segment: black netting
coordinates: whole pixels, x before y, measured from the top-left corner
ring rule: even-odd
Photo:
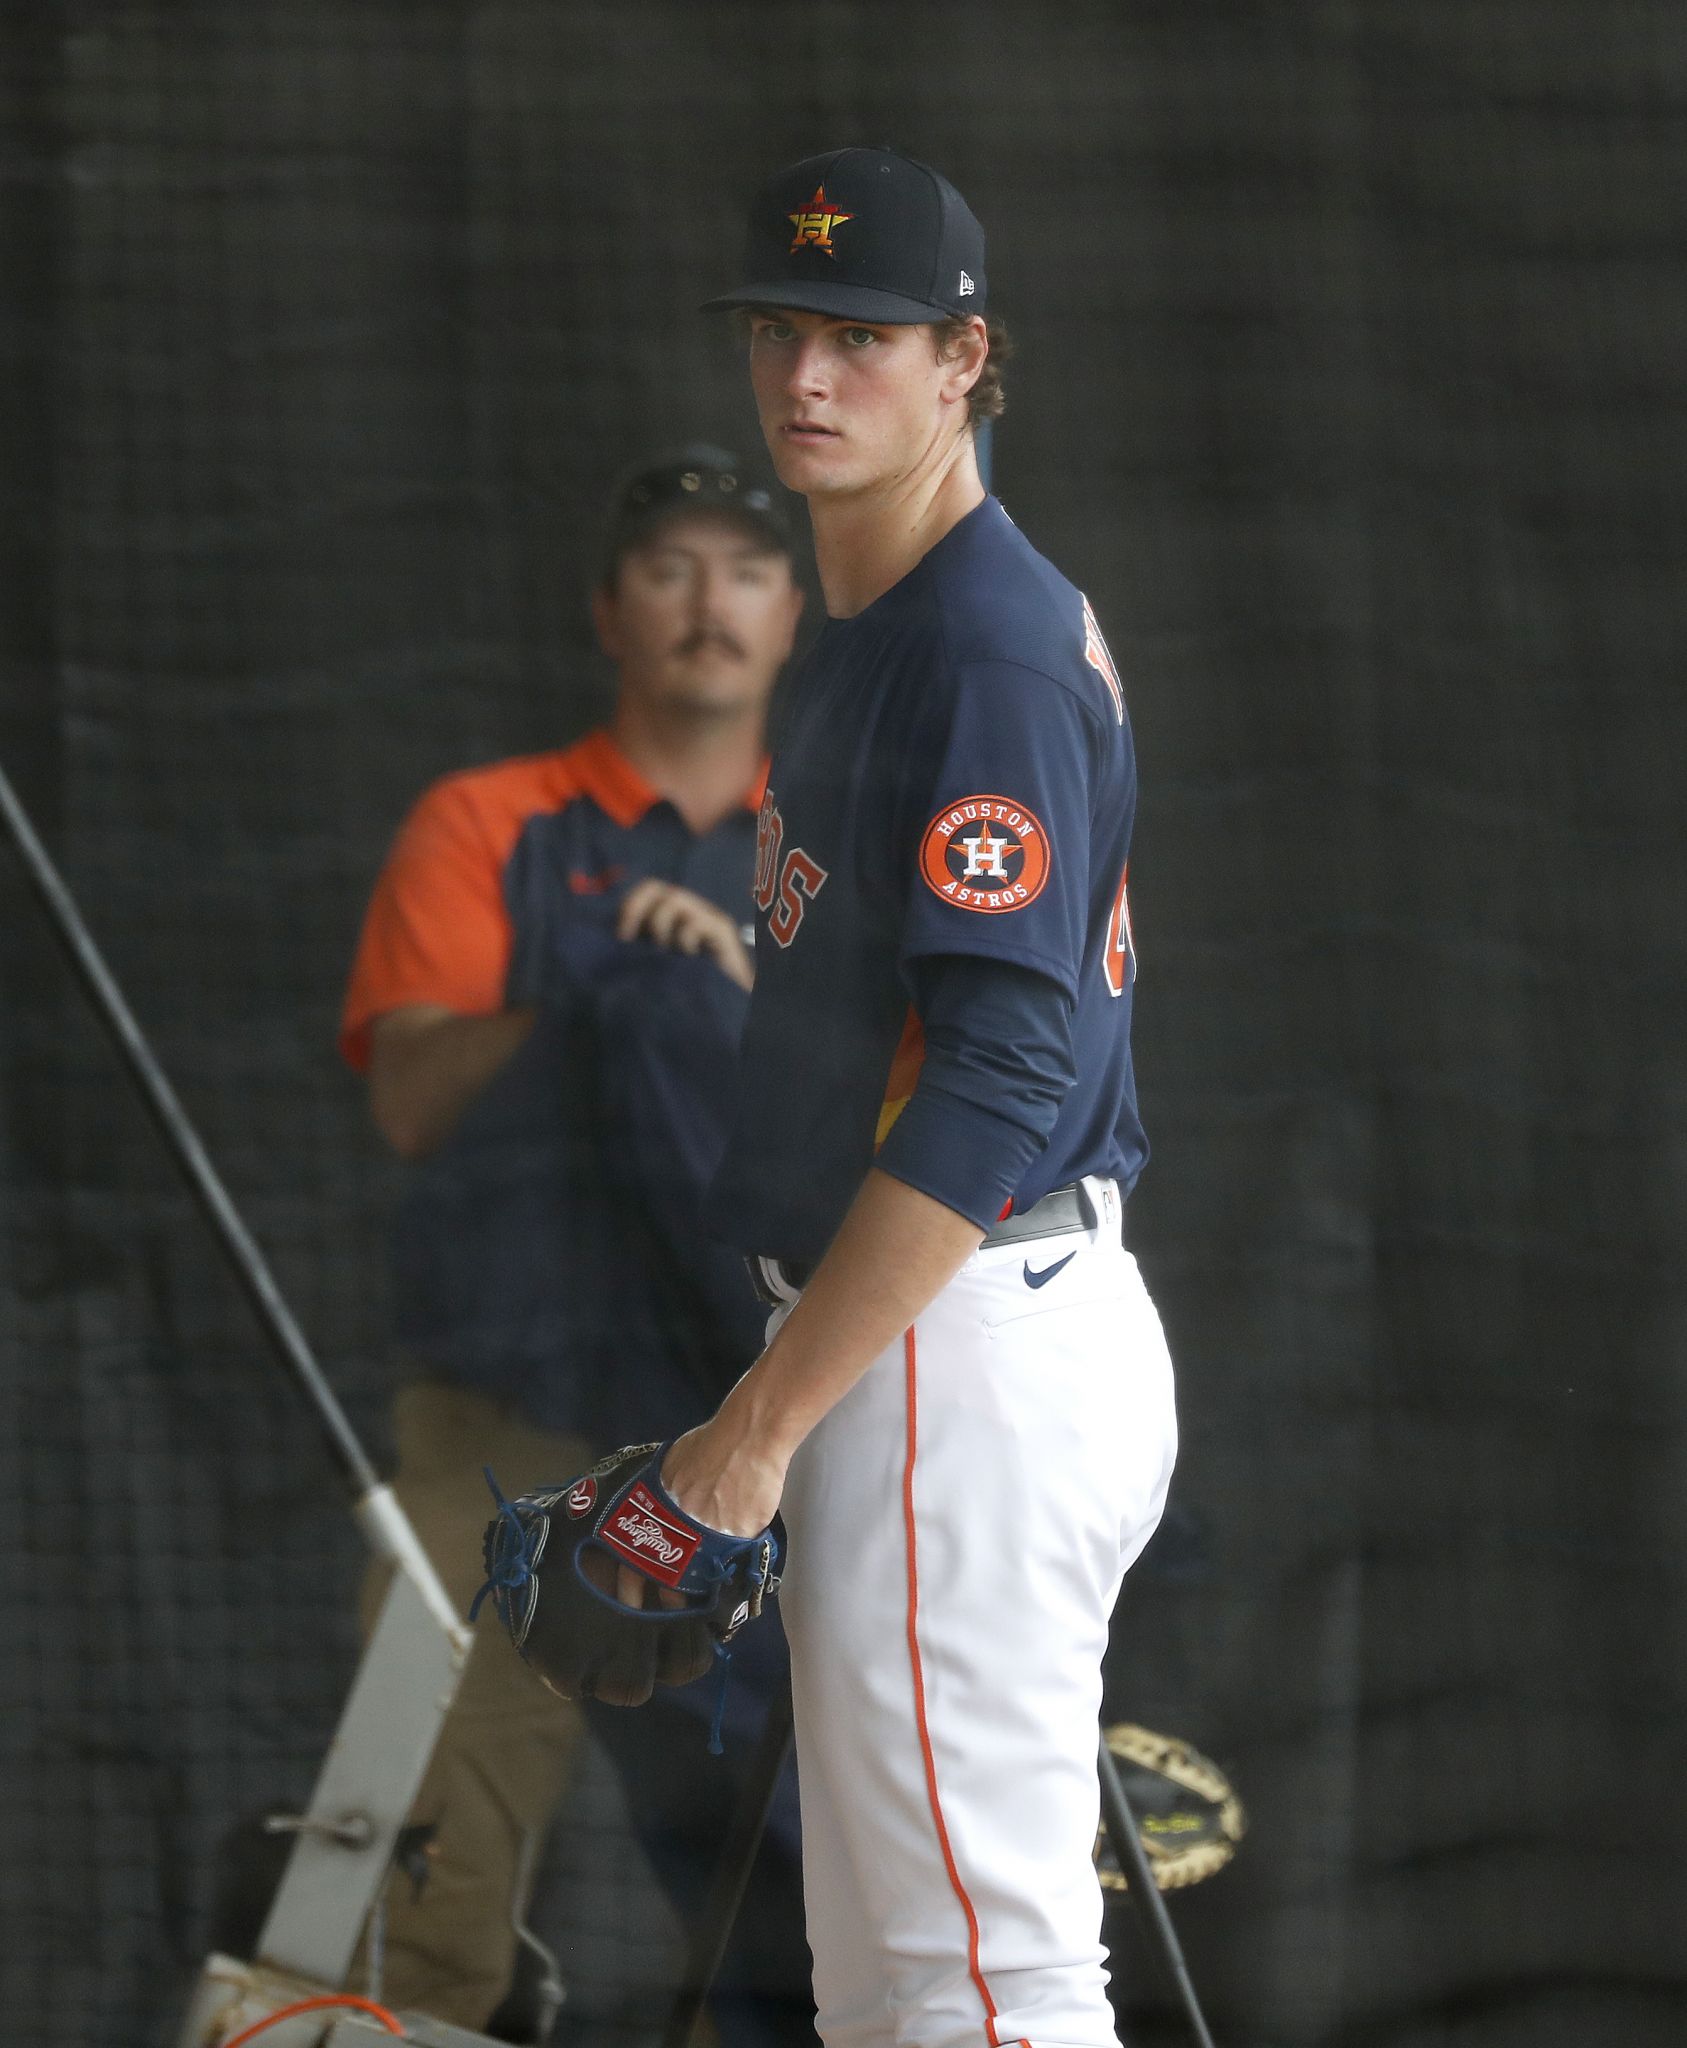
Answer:
[[[1145,781],[1137,851],[1140,1076],[1154,1156],[1132,1222],[1181,1364],[1185,1440],[1179,1542],[1127,1594],[1111,1688],[1121,1712],[1191,1738],[1234,1770],[1253,1822],[1233,1869],[1177,1904],[1192,1964],[1226,2048],[1662,2048],[1683,2038],[1683,1307],[1680,1250],[1687,1149],[1680,592],[1687,40],[1668,0],[1022,8],[252,0],[240,7],[33,0],[0,23],[2,752],[340,1388],[378,1440],[387,1385],[383,1220],[396,1180],[332,1051],[334,1012],[364,894],[403,806],[436,773],[578,733],[604,701],[582,605],[606,482],[630,453],[697,432],[748,443],[754,424],[730,341],[690,309],[731,270],[742,194],[769,165],[839,138],[892,139],[948,169],[992,231],[992,292],[1019,337],[995,476],[1018,522],[1093,597],[1128,679]],[[306,1788],[351,1670],[357,1549],[321,1459],[5,862],[0,859],[0,1571],[0,2039],[34,2048],[159,2042],[206,1938],[213,1845],[234,1818]],[[639,2031],[612,1993],[644,1968],[600,1891],[565,1925],[586,2037]],[[595,1792],[574,1825],[621,1886],[642,1883]]]

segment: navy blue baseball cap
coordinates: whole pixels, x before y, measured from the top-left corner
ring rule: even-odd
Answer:
[[[784,514],[769,490],[733,453],[717,445],[697,442],[652,455],[621,474],[613,491],[602,559],[602,576],[607,583],[623,555],[641,544],[671,518],[702,512],[715,512],[732,517],[765,542],[768,551],[791,552],[790,530]]]
[[[982,314],[986,305],[985,244],[981,226],[955,187],[932,167],[888,148],[849,147],[804,159],[774,174],[752,201],[746,235],[742,287],[707,301],[705,312],[766,305],[888,325],[917,324],[955,315]]]

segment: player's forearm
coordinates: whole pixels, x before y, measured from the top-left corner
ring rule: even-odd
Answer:
[[[521,1045],[532,1029],[535,1011],[526,1007],[483,1016],[463,1016],[437,1005],[414,1004],[380,1017],[373,1027],[368,1083],[371,1111],[378,1128],[401,1157],[415,1160],[429,1155],[450,1133],[468,1106]]]
[[[976,1249],[983,1235],[978,1225],[901,1181],[871,1170],[829,1250],[767,1351],[728,1398],[749,1436],[787,1458],[831,1408],[856,1384],[873,1360],[909,1328]]]
[[[980,1227],[926,1195],[875,1169],[869,1172],[833,1243],[768,1349],[730,1392],[711,1421],[676,1441],[663,1467],[663,1481],[682,1508],[715,1529],[746,1537],[760,1531],[777,1511],[790,1458],[805,1438],[950,1281],[983,1237]]]

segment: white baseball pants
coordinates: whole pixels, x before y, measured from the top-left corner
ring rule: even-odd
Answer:
[[[1094,1864],[1102,1659],[1121,1578],[1160,1520],[1177,1446],[1172,1371],[1159,1320],[1119,1232],[1119,1199],[1111,1182],[1089,1181],[1102,1220],[1096,1230],[980,1249],[925,1313],[818,1426],[793,1461],[783,1504],[791,1547],[781,1600],[792,1652],[808,1924],[821,2036],[829,2048],[1113,2048]]]

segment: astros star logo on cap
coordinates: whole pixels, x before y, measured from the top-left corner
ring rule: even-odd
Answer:
[[[812,197],[801,209],[786,214],[796,231],[789,253],[794,253],[806,246],[818,248],[835,258],[836,251],[831,238],[833,230],[842,223],[855,218],[852,213],[840,210],[828,197],[821,183]]]

